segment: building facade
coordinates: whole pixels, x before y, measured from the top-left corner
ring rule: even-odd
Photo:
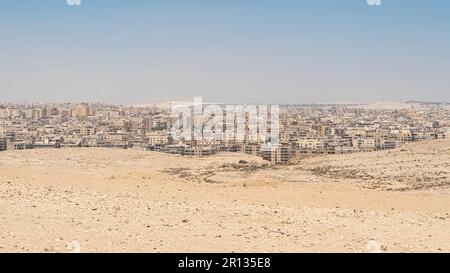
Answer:
[[[7,142],[6,138],[0,138],[0,151],[4,151],[7,150]]]

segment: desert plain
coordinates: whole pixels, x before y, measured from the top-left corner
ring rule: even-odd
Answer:
[[[276,166],[257,157],[235,153],[222,153],[205,158],[183,157],[148,151],[94,148],[6,151],[0,153],[0,252],[294,252],[450,252],[450,139],[403,145],[400,149],[376,152],[299,158],[292,165]]]

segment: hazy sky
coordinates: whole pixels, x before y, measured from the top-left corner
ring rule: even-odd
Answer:
[[[65,0],[0,0],[0,102],[67,101],[98,101],[116,103],[145,103],[170,100],[192,100],[194,96],[203,96],[204,100],[218,102],[275,103],[295,103],[394,100],[450,101],[450,0],[383,0],[383,6],[371,7],[363,0],[110,0],[81,0],[82,6],[68,6]]]

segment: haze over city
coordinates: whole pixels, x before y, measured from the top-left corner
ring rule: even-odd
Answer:
[[[450,101],[450,40],[448,12],[450,3],[444,0],[428,1],[383,1],[382,6],[369,6],[364,0],[334,1],[293,0],[229,1],[121,1],[115,0],[107,1],[83,0],[80,6],[68,6],[65,1],[44,1],[0,0],[0,102],[101,102],[129,104],[184,100],[191,101],[194,96],[203,96],[206,101],[232,103],[289,103],[364,102],[390,100]]]

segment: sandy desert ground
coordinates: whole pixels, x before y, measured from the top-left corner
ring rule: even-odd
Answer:
[[[189,158],[136,150],[93,149],[64,149],[9,151],[0,153],[0,252],[278,252],[362,252],[375,251],[398,252],[450,252],[450,139],[407,145],[397,150],[347,155],[333,155],[299,160],[298,164],[287,166],[274,166],[256,157],[225,153],[206,158]]]

